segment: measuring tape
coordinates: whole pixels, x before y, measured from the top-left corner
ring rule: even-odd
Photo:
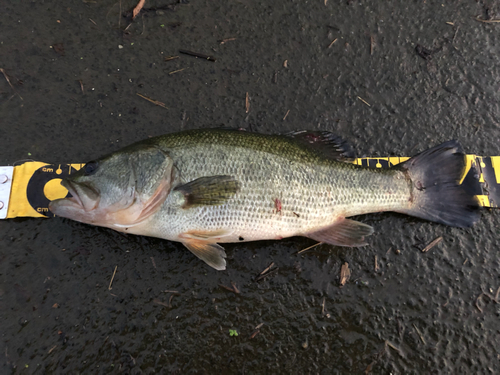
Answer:
[[[85,164],[49,164],[42,162],[30,161],[22,164],[11,167],[0,167],[0,207],[0,219],[20,217],[51,217],[55,216],[48,209],[49,202],[53,200],[66,197],[69,191],[60,184],[62,180],[81,168]]]
[[[60,184],[62,180],[82,168],[84,164],[49,164],[42,162],[30,161],[11,167],[0,167],[0,219],[20,217],[51,217],[55,216],[48,209],[49,202],[56,199],[68,197],[68,190]],[[459,183],[463,185],[467,192],[477,196],[481,205],[485,207],[498,208],[500,201],[500,156],[486,157],[471,155],[466,155],[466,167]],[[353,164],[374,168],[388,168],[409,159],[408,157],[384,157],[380,158],[357,158]]]

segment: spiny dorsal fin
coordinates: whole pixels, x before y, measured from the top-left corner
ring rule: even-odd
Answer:
[[[185,202],[182,208],[188,208],[201,205],[220,205],[225,203],[229,199],[233,197],[240,190],[240,183],[231,176],[208,176],[206,177],[202,177],[175,188],[174,191],[179,191],[185,196]]]
[[[341,161],[349,162],[355,160],[355,153],[353,148],[345,141],[340,137],[328,131],[312,131],[302,130],[284,134],[285,136],[293,138],[294,140],[303,145],[311,147],[323,156],[329,158]]]

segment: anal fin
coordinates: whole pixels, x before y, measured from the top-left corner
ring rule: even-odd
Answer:
[[[303,234],[307,237],[317,241],[339,246],[346,246],[351,247],[368,245],[365,241],[365,237],[372,234],[374,230],[371,226],[354,220],[341,218],[332,225],[314,232]]]

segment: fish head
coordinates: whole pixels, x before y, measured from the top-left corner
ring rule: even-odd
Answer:
[[[175,170],[172,160],[167,153],[155,146],[142,146],[130,147],[96,160],[88,162],[78,171],[62,181],[62,185],[67,188],[71,196],[52,201],[48,208],[56,215],[89,224],[107,227],[122,231],[126,231],[131,227],[140,225],[154,214],[161,206],[170,192]]]

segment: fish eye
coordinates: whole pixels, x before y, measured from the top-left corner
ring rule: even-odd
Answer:
[[[98,168],[98,163],[95,161],[91,161],[87,163],[86,163],[83,168],[84,174],[86,176],[94,175]]]

